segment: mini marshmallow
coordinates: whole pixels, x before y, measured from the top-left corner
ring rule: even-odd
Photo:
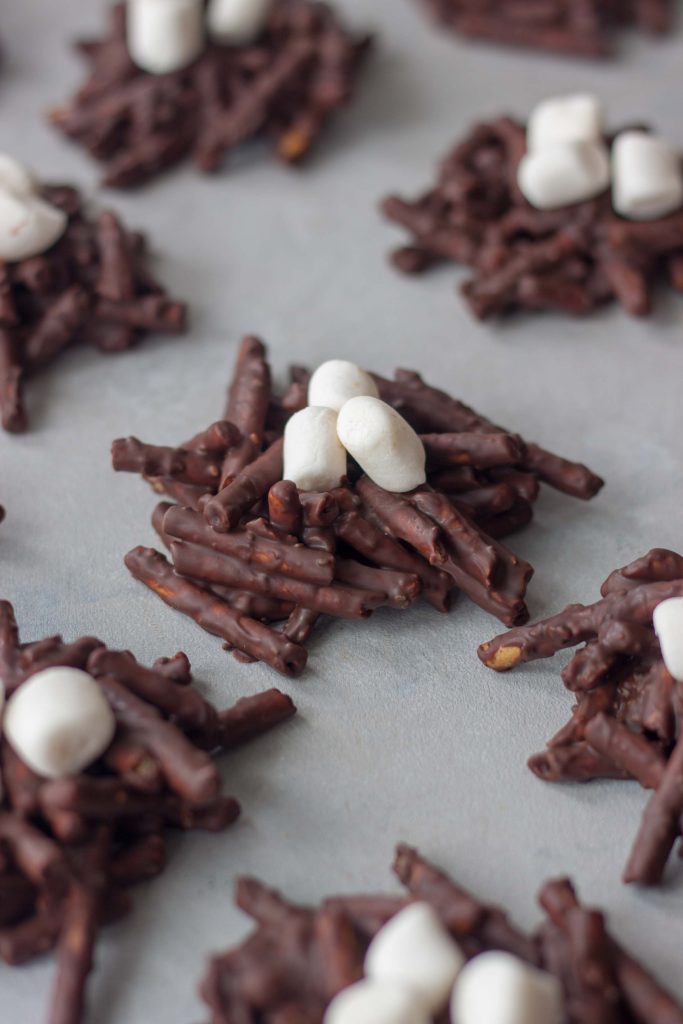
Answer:
[[[464,957],[430,905],[422,901],[409,905],[394,917],[376,934],[367,951],[365,962],[366,976],[380,982],[409,989],[430,1014],[437,1014],[446,1005],[454,983],[464,963]]]
[[[26,681],[10,698],[5,709],[4,734],[14,750],[29,767],[42,776],[52,779],[77,774],[97,759],[111,743],[116,727],[115,717],[98,683],[85,672],[70,667],[53,667],[37,673]]]
[[[210,0],[208,11],[208,25],[210,34],[220,42],[237,46],[246,45],[257,39],[264,27],[274,0]]]
[[[378,389],[372,377],[365,371],[352,362],[341,360],[330,360],[320,365],[311,376],[308,389],[308,405],[327,407],[339,412],[346,401],[359,396],[378,397]]]
[[[310,406],[294,414],[287,422],[284,433],[284,464],[283,479],[293,481],[302,491],[325,491],[338,486],[347,469],[347,454],[337,435],[337,415],[332,409]]]
[[[7,191],[19,198],[33,198],[39,190],[33,175],[27,166],[7,154],[0,153],[0,190]]]
[[[553,209],[571,205],[597,196],[608,187],[610,180],[610,164],[607,149],[602,143],[582,143],[549,145],[542,149],[527,153],[519,163],[517,175],[518,185],[527,201],[538,210]]]
[[[555,977],[528,965],[513,955],[501,952],[488,952],[475,957],[463,969],[454,988],[451,1003],[451,1024],[560,1024],[565,1019],[561,986]]]
[[[393,985],[366,979],[355,984],[341,991],[330,1004],[323,1018],[323,1024],[431,1024],[431,1019],[425,1010],[407,990]]]
[[[63,234],[67,225],[67,215],[41,198],[39,188],[29,170],[21,163],[8,155],[0,154],[0,261],[17,262],[46,252]]]
[[[666,667],[670,674],[679,682],[683,682],[683,597],[673,597],[663,601],[654,609],[653,618],[653,625],[659,640],[662,656]]]
[[[130,57],[139,68],[152,74],[162,75],[178,71],[195,61],[204,49],[205,41],[203,0],[127,0],[127,44]]]
[[[425,465],[427,457],[422,442],[411,426],[391,407],[376,397],[360,396],[346,402],[339,414],[337,422],[337,431],[340,441],[367,475],[376,483],[387,490],[400,493],[409,491],[425,483],[426,479]]]
[[[666,140],[640,131],[628,131],[619,135],[614,142],[612,152],[613,204],[615,211],[623,217],[635,220],[657,219],[673,212],[683,206],[683,175],[679,156]]]
[[[598,142],[602,140],[602,109],[597,97],[591,94],[575,94],[562,97],[548,98],[537,105],[529,116],[527,127],[527,149],[531,152],[551,146],[584,142]]]

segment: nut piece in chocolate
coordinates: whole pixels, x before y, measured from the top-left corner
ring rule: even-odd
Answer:
[[[52,362],[64,349],[76,344],[85,344],[109,355],[135,346],[149,333],[181,334],[186,330],[186,304],[173,300],[149,272],[145,236],[126,229],[115,213],[103,210],[93,220],[75,188],[50,184],[40,189],[40,203],[63,217],[63,229],[56,241],[41,252],[39,235],[33,234],[28,241],[39,248],[25,258],[0,260],[0,419],[5,430],[19,433],[29,426],[24,397],[24,382]],[[0,156],[0,199],[7,198],[4,179],[7,160]],[[6,241],[1,234],[12,224],[0,211],[0,246]]]
[[[419,274],[444,261],[467,266],[472,273],[459,290],[473,315],[482,320],[524,312],[552,311],[575,316],[588,314],[615,300],[632,316],[643,317],[651,313],[656,289],[665,281],[676,291],[683,291],[683,175],[680,159],[667,142],[640,130],[618,133],[609,156],[613,138],[583,122],[575,101],[596,99],[583,96],[546,100],[531,115],[528,127],[506,115],[474,127],[441,162],[435,186],[413,200],[391,195],[381,204],[385,217],[409,233],[410,241],[391,253],[391,263],[404,274]],[[552,112],[552,118],[543,118],[542,138],[534,129],[542,108]],[[560,133],[578,129],[581,133],[563,138]]]
[[[561,54],[597,58],[610,56],[612,37],[621,28],[628,27],[651,34],[664,34],[670,27],[673,6],[670,0],[642,0],[626,3],[621,0],[542,0],[532,3],[521,0],[488,0],[473,3],[469,0],[419,0],[437,22],[462,35],[507,45],[544,50]]]
[[[561,1020],[621,1024],[683,1024],[683,1009],[642,965],[620,946],[608,931],[604,914],[581,904],[572,883],[566,877],[545,882],[538,897],[546,918],[531,936],[514,926],[501,908],[479,901],[409,846],[397,848],[393,870],[408,892],[401,895],[369,894],[333,897],[316,907],[295,905],[254,878],[237,879],[235,903],[254,920],[254,929],[243,943],[211,959],[200,990],[210,1012],[210,1024],[233,1024],[238,1021],[293,1021],[309,1024],[352,1024],[354,1017],[346,1008],[400,1006],[406,1014],[399,1019],[415,1022],[429,1019],[447,1024],[449,990],[454,1024],[479,1024],[483,1021],[500,1020],[539,1024]],[[425,1000],[436,1016],[425,1017]],[[393,971],[403,964],[400,983]],[[399,1020],[385,1012],[381,1020]]]
[[[162,873],[166,862],[168,829],[222,831],[241,813],[238,802],[226,794],[213,756],[257,737],[292,716],[296,708],[287,696],[273,689],[239,701],[220,712],[194,687],[189,661],[183,653],[157,660],[150,669],[139,664],[130,652],[112,650],[92,636],[65,643],[59,635],[28,643],[21,641],[11,605],[4,600],[0,604],[0,673],[7,701],[0,752],[3,786],[0,808],[0,961],[15,967],[55,949],[57,968],[49,1019],[54,1024],[82,1024],[85,1012],[85,988],[100,927],[124,917],[132,908],[128,888]],[[59,700],[51,699],[49,687],[59,687]],[[90,728],[85,751],[83,729]],[[32,767],[22,755],[31,754]],[[42,774],[35,770],[38,755]]]
[[[152,549],[138,547],[125,556],[129,571],[170,606],[191,617],[205,630],[221,638],[241,661],[263,661],[284,675],[299,675],[307,661],[306,643],[321,615],[363,620],[381,605],[406,611],[421,596],[438,611],[447,612],[457,590],[509,626],[527,620],[525,593],[533,569],[499,540],[529,525],[541,482],[576,498],[591,499],[604,482],[583,465],[567,461],[500,427],[448,395],[428,385],[413,371],[397,371],[394,381],[373,376],[379,399],[355,397],[348,402],[383,402],[402,417],[426,457],[427,482],[403,494],[386,490],[371,478],[373,460],[368,457],[365,473],[349,455],[346,476],[331,491],[301,491],[292,480],[283,479],[283,434],[289,419],[307,407],[309,373],[295,367],[285,394],[274,393],[264,344],[249,336],[241,344],[223,418],[177,447],[150,445],[133,437],[116,440],[111,450],[115,470],[141,474],[157,492],[174,500],[158,504],[152,521],[172,560]]]
[[[203,173],[215,172],[243,142],[261,138],[285,164],[299,164],[312,150],[336,111],[350,100],[357,76],[371,43],[370,38],[350,34],[342,26],[332,6],[304,0],[275,0],[257,37],[240,43],[216,38],[223,16],[215,2],[208,13],[215,22],[214,38],[207,38],[198,56],[187,65],[165,73],[154,73],[139,66],[167,68],[167,58],[181,64],[187,36],[181,27],[164,25],[162,30],[180,32],[177,54],[149,55],[146,44],[155,47],[158,33],[148,24],[127,33],[127,19],[143,15],[138,9],[156,5],[156,14],[165,17],[164,6],[137,0],[128,12],[123,3],[112,6],[109,32],[103,39],[83,41],[78,47],[90,66],[88,78],[69,103],[52,111],[50,121],[104,166],[104,184],[120,188],[141,185],[189,157]],[[139,64],[134,63],[129,51],[131,43]]]
[[[530,758],[529,767],[539,778],[549,781],[588,781],[598,778],[635,780],[652,792],[624,872],[624,881],[649,886],[661,883],[672,850],[679,841],[683,827],[683,737],[681,730],[683,707],[683,663],[680,656],[683,620],[683,556],[667,549],[656,549],[611,574],[601,587],[602,599],[591,605],[574,604],[551,618],[510,631],[481,646],[479,656],[488,667],[504,672],[528,661],[550,657],[561,650],[583,644],[561,674],[564,685],[577,699],[569,722],[548,743],[546,750]]]

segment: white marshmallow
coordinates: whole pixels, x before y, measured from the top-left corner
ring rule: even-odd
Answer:
[[[113,712],[97,682],[85,672],[67,667],[53,667],[37,673],[26,681],[10,698],[5,709],[4,724],[5,736],[18,755],[33,770],[46,778],[56,778],[76,774],[96,760],[108,747],[114,735],[116,724]]]
[[[324,1016],[323,1024],[430,1024],[431,1019],[425,1010],[408,991],[393,985],[366,979],[343,990],[330,1004]]]
[[[662,656],[667,669],[676,680],[683,683],[683,597],[673,597],[663,601],[654,609],[653,618],[653,624],[659,640]]]
[[[309,406],[294,414],[287,422],[284,433],[284,465],[283,478],[294,482],[301,491],[324,491],[338,486],[347,469],[347,454],[337,435],[337,414],[331,409]]]
[[[311,376],[308,389],[308,405],[327,407],[339,412],[346,401],[359,396],[378,397],[378,389],[372,377],[365,371],[352,362],[341,360],[330,360],[320,365]]]
[[[4,711],[5,699],[5,687],[4,683],[0,677],[0,720]],[[4,781],[0,772],[0,801],[2,801],[4,794]]]
[[[464,957],[430,905],[422,901],[409,905],[395,916],[378,932],[368,948],[365,961],[365,972],[367,977],[410,990],[430,1014],[436,1014],[446,1005],[454,983],[464,963]]]
[[[0,154],[0,260],[15,262],[41,254],[49,249],[65,231],[67,223],[67,214],[40,198],[39,188],[28,169],[20,162],[5,154]]]
[[[629,131],[621,134],[615,139],[612,150],[613,204],[615,211],[623,217],[636,220],[657,219],[675,211],[683,205],[683,173],[679,156],[666,140],[640,131]]]
[[[552,975],[529,966],[511,954],[500,952],[488,952],[475,957],[463,969],[454,988],[451,1003],[451,1024],[560,1024],[564,1019],[563,998],[560,984]]]
[[[607,149],[602,143],[583,142],[570,144],[554,144],[526,154],[518,166],[517,178],[520,189],[529,203],[539,209],[552,209],[571,205],[595,197],[608,187],[610,179],[610,164]]]
[[[210,0],[208,11],[208,25],[211,35],[221,42],[237,46],[246,45],[257,39],[264,27],[274,0]]]
[[[569,96],[548,98],[537,105],[532,112],[528,120],[527,131],[527,151],[534,151],[550,146],[583,142],[598,142],[602,140],[602,109],[597,97],[591,94],[574,94]]]
[[[203,0],[127,0],[127,45],[130,56],[134,63],[143,70],[152,74],[166,74],[180,70],[189,65],[200,55],[205,46],[204,7]]]
[[[387,490],[402,493],[424,484],[426,480],[425,464],[426,454],[421,440],[409,424],[392,408],[377,398],[365,395],[350,399],[342,408],[337,421],[338,436],[344,446],[367,475],[377,484]]]
[[[8,154],[0,153],[0,190],[7,191],[20,198],[33,198],[38,191],[39,187],[28,167]]]

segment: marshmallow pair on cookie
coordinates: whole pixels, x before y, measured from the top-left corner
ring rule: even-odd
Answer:
[[[551,976],[527,965],[509,953],[493,952],[481,954],[466,964],[462,953],[429,903],[417,902],[408,905],[379,931],[369,946],[365,961],[365,979],[343,990],[332,1002],[325,1015],[324,1024],[428,1024],[450,1004],[451,1024],[560,1024],[563,1016],[560,986]]]
[[[284,478],[292,481],[303,491],[325,491],[338,486],[347,473],[347,452],[375,483],[387,490],[402,493],[426,483],[425,450],[419,437],[405,419],[379,398],[377,388],[371,376],[354,364],[343,360],[332,360],[321,365],[311,377],[308,393],[309,406],[293,415],[287,423],[284,435]]]
[[[554,209],[588,200],[604,192],[612,183],[612,200],[615,211],[625,218],[638,220],[657,219],[683,206],[683,171],[679,157],[666,140],[642,131],[625,131],[616,137],[610,154],[604,140],[602,111],[597,98],[589,94],[578,94],[565,97],[549,99],[539,104],[530,116],[527,131],[527,152],[518,167],[518,186],[528,202],[538,209]]]
[[[127,0],[127,41],[129,53],[134,63],[143,70],[152,74],[168,74],[179,71],[193,63],[205,49],[207,32],[220,43],[238,46],[252,43],[260,35],[270,10],[273,0],[211,0],[207,9],[204,0]]]
[[[66,214],[43,199],[39,185],[25,165],[5,154],[0,154],[0,261],[17,262],[40,255],[52,247],[65,231],[67,224]]]

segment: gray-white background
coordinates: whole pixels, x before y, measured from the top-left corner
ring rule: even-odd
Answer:
[[[681,401],[683,304],[663,289],[653,318],[635,323],[616,307],[582,322],[546,316],[496,326],[475,324],[454,294],[451,267],[417,280],[403,279],[385,265],[384,253],[399,237],[377,214],[377,200],[391,189],[412,192],[431,182],[435,162],[471,122],[506,110],[521,116],[542,96],[582,88],[602,94],[612,123],[652,121],[681,147],[682,33],[664,42],[626,39],[618,61],[599,65],[496,50],[439,36],[411,0],[338,0],[351,22],[378,30],[381,41],[353,107],[340,117],[312,164],[302,172],[288,171],[251,153],[230,171],[206,181],[185,168],[135,194],[98,194],[95,165],[45,125],[42,112],[75,88],[83,72],[67,45],[73,36],[102,28],[105,0],[3,0],[0,27],[8,56],[0,81],[0,148],[28,160],[48,179],[74,181],[152,236],[163,281],[192,304],[192,330],[185,339],[160,339],[120,358],[73,350],[28,388],[32,432],[21,438],[0,437],[0,499],[9,512],[0,532],[0,593],[14,602],[25,640],[60,631],[68,637],[92,632],[146,660],[183,648],[218,703],[284,682],[266,667],[240,667],[209,637],[128,578],[121,557],[133,544],[154,542],[148,519],[155,499],[138,478],[111,473],[108,452],[112,438],[129,434],[162,444],[181,440],[219,415],[238,339],[249,330],[269,341],[274,371],[282,376],[287,364],[345,356],[386,374],[397,365],[413,367],[502,423],[603,473],[609,486],[589,505],[546,492],[533,527],[513,543],[538,569],[529,594],[532,616],[548,615],[571,600],[591,600],[606,573],[655,545],[681,547]],[[248,924],[230,905],[234,875],[253,872],[304,901],[334,892],[394,886],[388,870],[396,840],[410,840],[483,897],[503,902],[524,926],[537,921],[534,894],[547,875],[569,871],[585,896],[607,908],[615,932],[682,997],[683,866],[677,862],[663,890],[644,894],[621,886],[619,876],[646,797],[634,783],[552,788],[534,779],[524,762],[568,716],[570,701],[559,680],[559,660],[500,678],[477,661],[476,646],[500,630],[497,623],[463,599],[448,618],[422,607],[409,613],[378,613],[368,624],[329,623],[315,635],[305,676],[283,686],[299,703],[300,718],[224,764],[228,787],[244,804],[241,822],[222,836],[181,836],[166,874],[137,892],[135,914],[106,933],[98,948],[89,1019],[100,1024],[192,1024],[205,1018],[195,991],[207,954],[240,939]],[[48,962],[20,971],[0,968],[2,1024],[32,1024],[41,1017],[53,971]]]

